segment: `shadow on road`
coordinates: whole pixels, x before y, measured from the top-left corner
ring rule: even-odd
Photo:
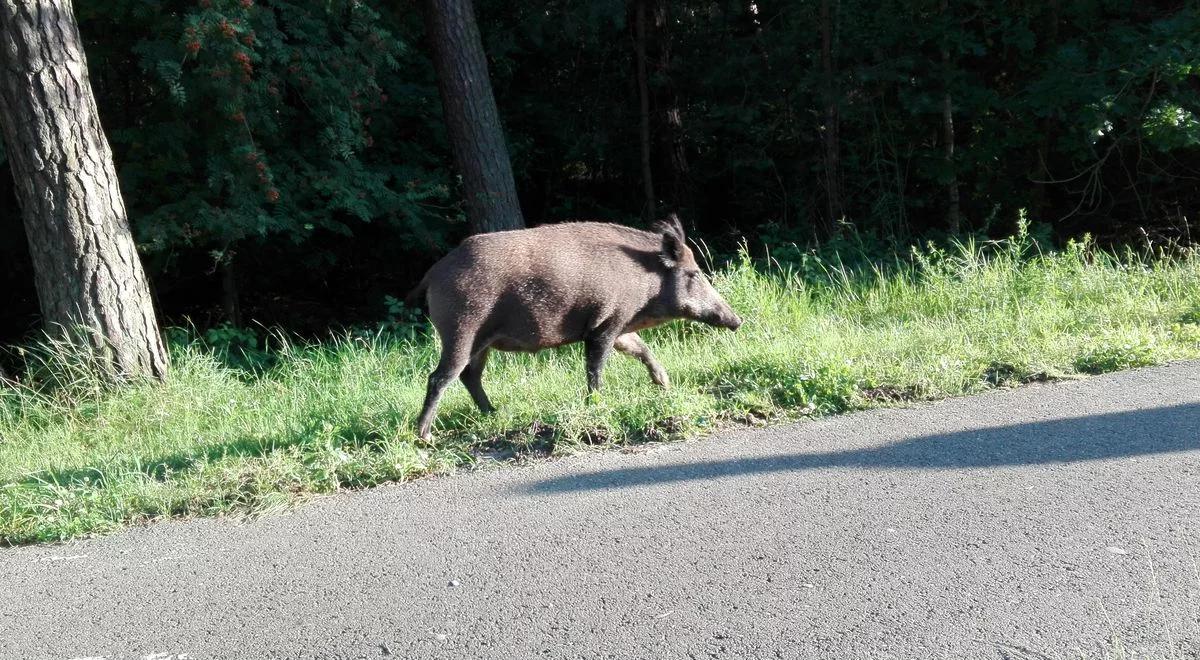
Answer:
[[[789,454],[739,459],[617,469],[558,477],[534,483],[525,492],[543,494],[604,489],[617,489],[651,484],[709,479],[749,474],[829,468],[891,468],[954,469],[1080,462],[1200,449],[1200,403],[1023,424],[909,438],[883,446],[840,451]]]

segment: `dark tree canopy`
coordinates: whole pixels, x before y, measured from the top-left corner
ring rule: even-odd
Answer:
[[[719,247],[741,239],[835,244],[849,233],[878,243],[936,237],[956,223],[963,234],[994,236],[1010,233],[1022,208],[1041,235],[1059,238],[1090,232],[1103,240],[1189,239],[1200,198],[1200,10],[1184,0],[1064,2],[798,0],[727,2],[676,0],[550,0],[518,3],[475,0],[475,14],[522,213],[530,225],[570,218],[610,219],[639,225],[650,201],[661,212],[680,208],[691,228]],[[468,232],[469,208],[447,129],[420,3],[262,0],[94,0],[78,7],[100,114],[108,130],[136,239],[164,309],[173,322],[187,315],[202,326],[226,321],[231,262],[243,317],[307,330],[379,315],[384,295],[401,295],[430,263]],[[12,339],[35,325],[27,257],[9,251],[24,242],[7,180],[0,187],[0,303],[14,318],[2,328]]]

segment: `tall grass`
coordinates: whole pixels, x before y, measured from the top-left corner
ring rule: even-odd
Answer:
[[[1169,258],[1107,253],[1082,242],[1048,254],[1022,236],[1002,243],[916,250],[887,268],[860,270],[825,264],[820,276],[802,276],[784,265],[756,266],[744,258],[718,271],[714,283],[747,321],[737,334],[679,323],[647,333],[647,340],[673,378],[673,387],[664,393],[652,386],[641,364],[618,355],[609,362],[603,394],[586,403],[582,359],[577,346],[529,356],[500,354],[490,362],[484,383],[500,412],[482,416],[457,384],[445,397],[431,443],[416,439],[412,426],[438,349],[430,336],[354,335],[320,344],[299,344],[276,336],[272,364],[259,372],[236,368],[199,342],[175,344],[173,373],[166,384],[111,388],[66,347],[44,347],[29,357],[34,385],[0,384],[0,544],[62,540],[162,517],[248,512],[285,506],[298,497],[446,472],[486,457],[568,452],[582,443],[623,443],[684,437],[732,420],[752,423],[978,392],[990,388],[1200,357],[1200,258],[1188,252]]]

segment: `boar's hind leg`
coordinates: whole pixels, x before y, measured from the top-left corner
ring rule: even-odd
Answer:
[[[488,355],[490,349],[484,348],[475,355],[461,374],[460,378],[479,409],[485,413],[490,413],[495,410],[483,388],[481,379],[483,371],[487,361]]]
[[[631,332],[619,336],[614,345],[615,349],[641,361],[647,368],[654,383],[664,388],[669,386],[669,379],[666,373],[643,340],[635,333]]]
[[[612,333],[602,333],[593,336],[585,340],[585,350],[588,392],[590,394],[600,389],[602,372],[605,362],[613,347],[616,335]]]
[[[446,388],[457,378],[468,365],[470,360],[469,345],[457,341],[447,340],[444,345],[442,354],[437,366],[428,379],[427,393],[421,413],[418,420],[418,436],[427,440],[430,436],[430,431],[438,402]]]

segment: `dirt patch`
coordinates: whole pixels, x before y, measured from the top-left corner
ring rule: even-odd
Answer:
[[[1027,375],[1021,379],[1021,384],[1050,383],[1062,380],[1062,378],[1053,375],[1042,371],[1038,371]]]
[[[556,429],[552,426],[536,420],[526,428],[511,430],[500,436],[484,441],[471,450],[472,457],[477,461],[484,460],[489,461],[518,462],[548,458],[552,455],[555,447]]]
[[[875,387],[867,388],[861,391],[862,396],[868,401],[874,403],[887,403],[914,402],[922,399],[920,388],[916,386],[906,386],[902,387],[891,385],[883,385]]]

